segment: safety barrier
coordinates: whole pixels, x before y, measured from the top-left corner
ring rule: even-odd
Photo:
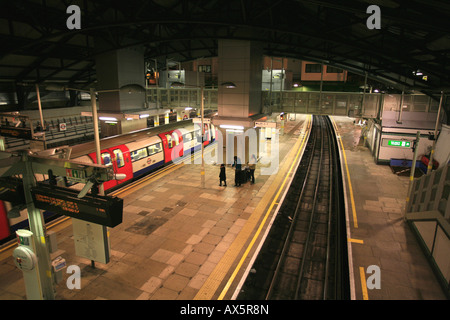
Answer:
[[[447,296],[450,297],[450,190],[450,163],[441,168],[413,181],[408,203],[407,202],[405,218],[421,244]]]

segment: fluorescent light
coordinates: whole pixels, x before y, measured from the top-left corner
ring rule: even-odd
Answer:
[[[107,121],[117,121],[117,119],[113,117],[99,117],[100,120]]]
[[[145,118],[149,117],[149,114],[142,114],[138,117],[143,118]]]
[[[186,107],[185,110],[192,110],[192,107]]]
[[[244,128],[243,126],[229,125],[220,125],[221,128],[230,129],[239,129],[243,130]]]
[[[105,123],[116,124],[117,124],[117,121],[105,121]]]
[[[235,84],[232,82],[225,82],[220,85],[223,86],[227,88],[236,88],[236,84]]]
[[[235,129],[227,129],[226,132],[230,132],[241,133],[245,132],[243,130]]]

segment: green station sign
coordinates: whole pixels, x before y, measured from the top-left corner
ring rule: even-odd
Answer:
[[[411,147],[411,143],[410,141],[392,140],[388,140],[388,146],[401,147],[409,148]]]

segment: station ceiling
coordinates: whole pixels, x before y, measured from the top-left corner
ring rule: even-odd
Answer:
[[[145,58],[149,61],[157,58],[162,67],[167,59],[180,62],[218,55],[218,39],[240,39],[261,42],[266,55],[315,61],[343,68],[362,75],[367,72],[370,78],[408,90],[413,89],[433,95],[450,88],[450,2],[446,0],[290,0],[195,0],[126,0],[87,0],[73,1],[51,0],[16,0],[0,2],[0,81],[19,82],[50,82],[59,81],[88,85],[96,80],[95,55],[103,50],[111,50],[142,44],[145,49]],[[65,12],[70,4],[77,4],[81,9],[81,29],[69,30],[65,24],[70,15]],[[377,5],[380,9],[381,29],[368,29],[366,22],[373,14],[365,12],[370,5]],[[96,47],[95,42],[100,38],[108,44],[108,49]]]

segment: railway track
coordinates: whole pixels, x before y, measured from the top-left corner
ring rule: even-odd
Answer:
[[[348,295],[348,286],[346,262],[347,261],[345,225],[342,196],[342,188],[340,184],[339,158],[334,134],[330,120],[326,117],[314,116],[312,131],[303,157],[290,188],[261,250],[241,290],[237,299],[302,300],[346,299]]]

